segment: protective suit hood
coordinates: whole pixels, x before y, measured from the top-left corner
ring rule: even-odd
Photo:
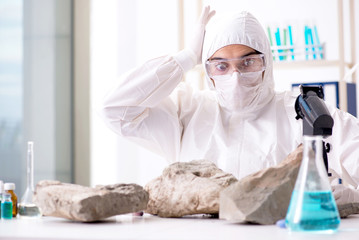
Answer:
[[[274,96],[273,63],[272,55],[269,42],[265,33],[262,27],[256,18],[248,12],[241,12],[230,17],[226,17],[221,19],[214,19],[207,25],[202,54],[202,62],[203,64],[219,49],[232,44],[242,44],[254,49],[264,54],[266,63],[266,69],[264,73],[263,80],[258,89],[255,99],[248,106],[243,109],[238,109],[237,112],[246,113],[254,113],[266,105]],[[210,78],[206,75],[207,84],[211,90],[217,90]]]

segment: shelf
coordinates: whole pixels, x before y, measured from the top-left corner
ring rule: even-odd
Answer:
[[[303,61],[288,61],[274,62],[273,65],[274,69],[284,69],[303,68],[312,68],[321,67],[336,67],[340,66],[341,62],[340,60],[305,60],[307,61],[301,60]],[[347,67],[351,67],[352,64],[348,63],[344,63],[345,66]]]

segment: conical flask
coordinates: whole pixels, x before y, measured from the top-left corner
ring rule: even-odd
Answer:
[[[33,202],[34,187],[33,172],[34,163],[33,146],[33,142],[28,142],[27,155],[27,187],[19,205],[19,216],[22,218],[37,218],[42,216],[42,214],[39,207]]]
[[[288,228],[292,231],[334,231],[338,229],[340,223],[340,219],[335,200],[332,193],[326,170],[324,165],[322,148],[323,144],[323,140],[322,136],[304,136],[304,143],[303,158],[292,195],[285,220],[287,228]]]

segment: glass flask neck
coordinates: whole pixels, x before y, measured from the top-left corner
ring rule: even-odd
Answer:
[[[33,146],[33,142],[28,142],[27,157],[27,189],[34,191],[34,182],[33,177],[34,173],[33,169],[34,165],[34,159]]]
[[[330,186],[328,184],[328,175],[325,166],[323,156],[323,136],[307,136],[305,135],[303,139],[304,141],[303,160],[301,168],[302,168],[298,174],[301,179],[303,185],[301,187],[307,190],[314,190],[325,189],[330,190]]]
[[[304,149],[303,152],[303,159],[311,159],[317,161],[315,162],[319,161],[323,162],[323,137],[321,136],[309,136],[305,135],[303,138]]]

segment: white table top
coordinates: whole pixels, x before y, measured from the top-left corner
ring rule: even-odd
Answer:
[[[291,233],[286,229],[282,229],[274,225],[269,226],[236,224],[223,220],[210,218],[206,218],[199,216],[184,218],[161,218],[145,214],[143,217],[134,217],[131,215],[122,215],[110,218],[105,221],[96,223],[83,223],[73,222],[65,219],[49,217],[45,217],[36,220],[18,219],[9,220],[0,222],[0,239],[48,239],[52,240],[61,239],[167,239],[234,239],[238,240],[243,239],[279,240],[284,239],[343,239],[348,240],[355,239],[359,239],[359,215],[354,215],[350,216],[346,219],[342,219],[340,227],[338,231],[332,234],[323,234],[300,232]]]

